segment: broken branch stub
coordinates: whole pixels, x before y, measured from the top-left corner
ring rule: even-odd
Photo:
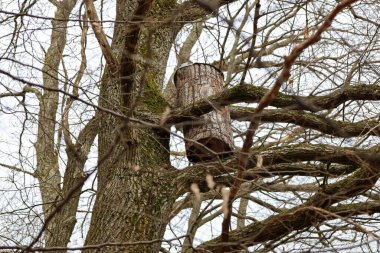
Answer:
[[[185,143],[187,158],[194,163],[205,161],[214,160],[218,157],[223,158],[231,155],[233,147],[233,141],[231,125],[230,113],[228,108],[224,106],[213,105],[214,110],[208,113],[194,119],[183,125],[183,132],[186,139]],[[183,65],[177,70],[174,76],[174,82],[177,89],[177,106],[191,106],[198,100],[206,98],[222,91],[223,89],[223,73],[218,69],[211,65],[207,64],[196,63]]]

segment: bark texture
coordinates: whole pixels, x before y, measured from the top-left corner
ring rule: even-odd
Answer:
[[[90,227],[86,240],[86,245],[95,245],[103,243],[117,243],[142,241],[159,239],[163,238],[170,211],[176,198],[175,190],[170,183],[171,178],[165,175],[166,169],[170,167],[169,154],[169,135],[165,132],[153,129],[141,129],[129,126],[128,123],[109,114],[103,114],[99,131],[99,158],[101,162],[98,173],[98,189]],[[112,46],[113,53],[120,62],[123,58],[120,68],[122,78],[115,77],[106,69],[100,89],[100,105],[111,110],[121,111],[129,115],[139,116],[133,111],[142,111],[154,114],[163,112],[167,104],[159,92],[159,87],[163,82],[162,67],[158,73],[154,68],[147,69],[144,64],[145,59],[155,63],[159,66],[165,66],[172,42],[180,27],[166,24],[156,28],[152,34],[149,25],[132,26],[133,30],[123,24],[118,24],[115,28]],[[161,242],[151,244],[131,246],[123,248],[117,247],[101,248],[98,252],[158,252]],[[135,10],[141,2],[117,1],[117,20],[133,20]],[[154,3],[148,14],[162,15],[173,7],[176,3],[172,1],[159,1]],[[163,8],[162,4],[167,4],[167,9]],[[92,252],[90,249],[83,252]],[[137,35],[139,40],[134,40]],[[136,61],[137,58],[144,61]],[[150,47],[148,52],[146,46]],[[130,94],[122,93],[126,91]]]

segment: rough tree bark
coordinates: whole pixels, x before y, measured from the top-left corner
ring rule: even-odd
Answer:
[[[112,115],[103,114],[99,131],[99,159],[107,158],[99,165],[98,178],[98,189],[90,227],[86,240],[86,245],[94,245],[107,242],[127,242],[162,239],[171,209],[176,197],[170,183],[171,178],[165,174],[170,167],[169,154],[169,137],[166,132],[153,129],[137,129],[128,125],[129,123],[119,119]],[[172,42],[180,27],[177,25],[163,24],[153,30],[148,26],[130,28],[121,23],[115,27],[112,46],[113,53],[119,61],[123,60],[122,68],[127,68],[122,71],[122,80],[128,80],[122,85],[131,85],[126,89],[122,89],[120,80],[112,75],[106,70],[102,82],[100,92],[100,105],[105,108],[122,111],[138,117],[140,111],[159,115],[164,111],[166,104],[158,90],[163,81],[163,70],[160,66],[165,66]],[[118,1],[117,8],[117,20],[126,20],[133,19],[134,5],[127,1]],[[157,17],[166,13],[176,6],[176,1],[156,1],[148,13]],[[127,247],[122,252],[158,252],[161,242],[152,244]],[[153,67],[146,70],[144,63],[137,64],[133,57],[140,57],[154,63],[158,68]],[[97,252],[120,252],[121,248],[103,248]],[[125,33],[133,33],[139,31],[135,35],[125,38]],[[132,113],[129,107],[133,107],[137,111]],[[139,41],[133,41],[134,36],[138,36]],[[132,44],[137,43],[135,52]],[[129,90],[131,94],[122,93]],[[108,152],[112,146],[112,153]]]

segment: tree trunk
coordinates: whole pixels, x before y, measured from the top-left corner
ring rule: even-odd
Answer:
[[[86,242],[87,246],[107,242],[126,242],[143,241],[163,238],[168,216],[176,197],[167,177],[162,176],[169,163],[167,148],[157,141],[160,137],[152,131],[127,128],[123,133],[122,143],[117,143],[110,157],[99,167],[97,199],[94,208],[91,226]],[[109,138],[115,134],[115,129],[108,124],[114,119],[108,116],[101,127],[101,133],[99,137],[99,152],[105,155],[113,143],[114,138]],[[155,244],[141,245],[134,247],[126,247],[123,252],[157,252],[160,246],[160,242]],[[104,248],[99,252],[120,252],[121,248]]]
[[[151,240],[164,238],[163,237],[173,203],[177,199],[169,177],[165,176],[166,169],[170,166],[169,153],[169,136],[153,129],[142,129],[126,126],[124,121],[109,114],[104,114],[99,128],[99,160],[103,160],[98,169],[98,180],[97,195],[89,232],[86,239],[86,245],[93,245],[110,242],[121,243]],[[117,104],[121,105],[120,86],[115,86],[116,82],[106,76],[101,89],[101,98],[100,105],[110,107]],[[161,243],[125,247],[122,252],[158,252]],[[115,248],[102,248],[98,252],[121,252],[120,246]]]
[[[92,245],[110,242],[121,243],[162,239],[164,234],[170,212],[177,197],[176,190],[172,186],[171,178],[166,175],[166,170],[170,167],[169,152],[169,133],[147,128],[139,129],[110,114],[103,114],[99,131],[99,146],[98,150],[100,165],[98,169],[98,181],[96,201],[93,210],[90,227],[85,244]],[[143,28],[139,36],[139,48],[138,52],[140,57],[149,57],[149,62],[155,62],[157,69],[149,67],[149,70],[143,69],[142,65],[136,64],[136,73],[130,78],[134,78],[133,93],[129,98],[134,100],[133,94],[138,92],[139,87],[143,89],[142,96],[138,98],[136,110],[160,115],[165,109],[166,103],[160,93],[164,76],[162,66],[165,66],[170,51],[170,47],[180,27],[179,25],[172,26],[168,24],[154,30],[153,36],[148,36],[148,30]],[[111,78],[106,68],[100,91],[100,106],[110,109],[129,113],[130,108],[126,108],[122,96],[120,81],[116,78]],[[98,252],[158,252],[162,243],[158,242],[153,244],[139,244],[134,246],[101,248]],[[120,60],[122,54],[125,37],[125,24],[118,24],[115,28],[112,47],[115,56]],[[130,10],[131,3],[123,0],[118,2],[116,20],[128,20],[131,16],[121,10]],[[150,46],[150,54],[146,55],[146,46]],[[169,4],[176,4],[176,1],[165,1]],[[154,15],[165,10],[157,9]],[[140,79],[145,74],[145,83]],[[134,117],[138,117],[139,113],[133,113]],[[127,105],[134,104],[130,100]]]

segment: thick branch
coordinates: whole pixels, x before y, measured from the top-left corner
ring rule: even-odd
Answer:
[[[313,109],[323,110],[335,108],[347,101],[365,100],[369,101],[374,100],[380,100],[380,86],[376,85],[359,85],[355,86],[349,86],[346,90],[341,90],[322,96],[310,96],[306,97],[302,96],[295,96],[287,95],[280,92],[271,104],[271,106],[296,110],[309,110],[311,105],[313,105]],[[244,84],[226,90],[220,93],[197,102],[191,106],[174,110],[168,118],[167,123],[170,124],[174,124],[186,121],[191,120],[195,117],[202,115],[220,106],[225,106],[237,103],[245,102],[248,103],[256,103],[264,96],[268,89],[252,85]]]
[[[116,58],[113,55],[111,47],[109,44],[105,34],[102,26],[97,15],[93,0],[85,0],[86,10],[87,8],[87,14],[89,18],[96,38],[99,44],[106,61],[110,70],[112,74],[116,74],[118,69],[118,66]]]
[[[50,45],[45,56],[42,72],[43,76],[43,87],[44,91],[40,101],[40,109],[38,117],[38,135],[36,144],[37,168],[35,174],[40,183],[40,191],[42,196],[44,216],[47,218],[52,210],[52,204],[59,198],[61,191],[60,185],[61,181],[61,177],[58,164],[58,157],[55,148],[55,143],[54,138],[56,130],[56,117],[59,98],[59,93],[53,91],[59,88],[58,75],[58,69],[66,43],[67,24],[70,14],[77,1],[64,0],[57,10],[55,16],[56,19],[52,21],[52,31]],[[48,242],[49,235],[45,237]],[[57,21],[59,20],[66,20],[64,21]]]
[[[367,161],[363,163],[363,167],[352,175],[331,185],[327,185],[321,192],[317,193],[304,204],[291,209],[289,211],[272,216],[262,221],[251,224],[241,230],[230,232],[230,241],[234,243],[229,243],[230,249],[240,249],[241,245],[248,246],[272,240],[278,239],[294,231],[306,228],[313,225],[314,223],[328,220],[335,219],[335,216],[326,215],[326,212],[321,213],[321,207],[328,211],[329,206],[333,204],[355,196],[373,187],[380,175],[379,173],[380,169],[376,163]],[[200,246],[200,249],[214,250],[221,238],[216,238]],[[339,214],[355,214],[352,208],[351,211],[342,212]]]
[[[51,222],[48,233],[54,236],[48,237],[50,241],[47,241],[47,245],[52,246],[65,246],[69,243],[72,232],[76,223],[76,214],[80,197],[81,187],[78,187],[86,177],[84,170],[84,164],[86,163],[89,152],[98,130],[100,118],[99,116],[94,116],[86,125],[79,135],[76,143],[68,146],[67,149],[67,153],[68,159],[63,181],[62,196],[72,195],[65,203],[60,210],[57,211]],[[77,188],[75,193],[71,193],[71,191],[76,188]]]
[[[261,120],[264,122],[278,122],[295,124],[306,128],[310,128],[318,131],[324,133],[339,137],[343,137],[345,138],[359,136],[366,134],[377,136],[380,136],[380,125],[378,121],[372,121],[368,120],[352,123],[351,122],[337,121],[330,119],[311,113],[307,113],[302,111],[286,110],[264,110],[261,115]],[[242,121],[250,119],[254,109],[241,107],[233,107],[231,110],[231,118],[240,121]]]
[[[257,234],[260,233],[260,229],[264,229],[262,233],[266,232],[271,233],[267,235],[268,239],[267,242],[271,238],[275,239],[276,230],[280,228],[280,229],[292,222],[297,225],[299,230],[309,227],[313,224],[331,220],[339,219],[361,215],[372,215],[380,212],[380,204],[377,202],[368,202],[366,203],[344,204],[331,207],[327,209],[322,209],[314,207],[308,207],[298,208],[298,210],[289,211],[284,214],[281,214],[274,216],[278,219],[269,219],[255,223],[255,228],[252,228],[252,225],[249,226],[241,230],[231,232],[231,238],[237,239],[235,242],[231,243],[232,247],[237,249],[242,246],[252,245],[258,243],[259,238],[254,236],[250,237],[247,236],[247,232],[249,231],[248,227],[252,230],[256,231]],[[212,251],[216,246],[216,240],[212,240],[199,247],[197,252],[205,252],[206,249]],[[283,219],[286,223],[280,223]],[[296,227],[288,227],[292,229]]]
[[[209,1],[201,0],[191,1],[193,0],[184,2],[180,5],[179,5],[177,9],[172,11],[177,15],[172,15],[171,19],[178,21],[185,22],[190,22],[199,19],[203,18],[211,13],[216,11],[220,8],[226,5],[237,1],[235,0],[227,0],[219,1],[215,0]]]
[[[254,170],[248,170],[243,173],[244,180],[252,180],[260,176],[293,175],[308,175],[313,176],[336,175],[341,175],[348,174],[356,170],[354,168],[361,167],[361,162],[357,159],[379,159],[380,163],[379,147],[375,146],[369,149],[360,149],[319,144],[318,145],[310,144],[299,144],[280,147],[276,147],[265,150],[252,150],[248,161],[247,168],[255,168]],[[188,191],[191,183],[199,183],[201,189],[205,189],[205,178],[207,174],[211,174],[216,178],[223,175],[236,172],[236,156],[222,163],[207,163],[195,165],[176,172],[178,174],[175,181],[179,190],[179,196]],[[316,161],[327,163],[337,163],[343,165],[333,165],[327,170],[321,165],[310,165],[299,162]],[[255,167],[257,162],[256,156],[260,154],[263,159],[263,167],[260,169]]]
[[[55,91],[59,88],[58,71],[66,43],[67,25],[70,14],[76,4],[77,0],[65,0],[58,6],[55,14],[55,18],[52,22],[52,31],[50,45],[45,56],[42,72],[43,78],[43,94],[40,98],[40,108],[38,116],[38,135],[35,147],[37,160],[37,169],[34,174],[38,179],[40,183],[40,190],[42,197],[45,226],[42,227],[48,231],[58,223],[49,223],[49,218],[54,212],[54,205],[60,197],[62,193],[61,184],[61,176],[58,163],[58,150],[55,150],[56,118],[59,101],[59,93]],[[62,235],[58,234],[45,233],[46,246],[56,246],[51,244],[54,238]],[[65,234],[66,230],[62,227],[60,233]],[[35,242],[31,243],[31,247],[37,242],[38,237]],[[70,236],[71,232],[70,230],[66,236]],[[39,236],[41,236],[42,229]]]
[[[316,164],[294,163],[280,163],[277,164],[251,169],[244,172],[244,180],[251,180],[258,176],[262,177],[285,176],[301,176],[322,177],[327,176],[332,177],[341,176],[349,174],[353,172],[357,169],[357,165],[348,165],[332,164],[329,166],[325,166],[327,165],[322,163]]]
[[[134,74],[136,74],[136,63],[135,61],[137,53],[138,48],[137,46],[142,24],[142,22],[146,16],[153,5],[153,0],[139,0],[138,5],[133,15],[130,26],[127,29],[125,36],[126,37],[121,59],[120,66],[120,76],[121,88],[123,100],[123,105],[126,106],[130,103],[130,96],[132,92],[134,80]]]

